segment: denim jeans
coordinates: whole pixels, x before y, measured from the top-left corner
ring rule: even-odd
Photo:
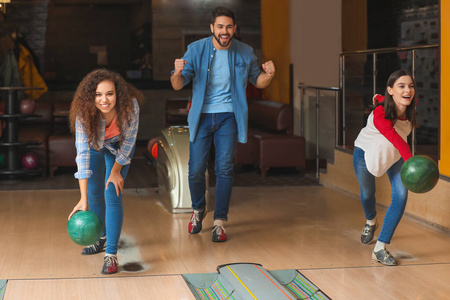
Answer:
[[[196,210],[204,210],[206,206],[205,196],[206,190],[205,171],[206,173],[211,146],[214,142],[215,150],[215,172],[216,176],[215,197],[216,202],[214,216],[214,220],[227,220],[232,187],[233,183],[234,165],[234,159],[237,137],[237,126],[234,113],[202,113],[200,118],[198,130],[195,141],[190,143],[189,168],[189,185],[192,203],[192,208]]]
[[[384,243],[389,244],[396,228],[402,217],[407,203],[408,191],[402,183],[400,175],[401,168],[404,162],[402,158],[392,165],[386,172],[390,180],[392,192],[392,199],[385,216],[378,240]],[[370,173],[367,169],[363,150],[357,147],[355,147],[353,154],[353,163],[356,177],[360,187],[360,197],[365,215],[366,219],[370,220],[376,217],[377,213],[376,209],[375,188],[375,176]]]
[[[93,172],[92,176],[88,179],[88,188],[87,190],[89,209],[95,213],[101,220],[104,226],[102,237],[106,235],[107,241],[105,250],[107,254],[117,254],[118,244],[122,227],[123,219],[123,214],[122,193],[117,197],[115,186],[113,183],[109,183],[105,191],[105,184],[108,179],[116,157],[108,150],[104,148],[99,151],[90,148],[90,167]],[[125,181],[130,165],[130,164],[123,166],[120,173]],[[131,155],[132,156],[134,152],[134,147]]]

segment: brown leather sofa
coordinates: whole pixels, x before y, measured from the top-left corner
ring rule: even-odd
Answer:
[[[178,126],[187,125],[187,109],[189,104],[190,98],[170,98],[165,100],[165,127],[174,126]]]
[[[53,125],[53,130],[52,134],[48,139],[49,173],[52,177],[58,167],[76,167],[76,162],[75,160],[76,156],[75,137],[70,132],[68,116],[70,108],[70,102],[54,102]]]
[[[258,166],[261,170],[262,177],[265,177],[268,170],[273,167],[295,167],[299,170],[305,170],[305,138],[293,134],[293,109],[291,105],[269,100],[249,100],[248,105],[248,140],[246,144],[238,143],[236,148],[235,163],[237,167],[244,165],[251,165]]]
[[[52,177],[58,167],[76,167],[76,162],[75,160],[76,156],[75,137],[71,135],[53,135],[48,138],[49,166],[49,173]]]

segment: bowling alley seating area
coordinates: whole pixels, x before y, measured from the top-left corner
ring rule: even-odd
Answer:
[[[187,96],[186,98],[170,98],[165,100],[165,127],[172,126],[180,126],[187,125],[187,110],[190,100]]]
[[[237,143],[235,162],[236,166],[252,165],[260,168],[262,177],[266,177],[266,173],[270,168],[293,167],[303,171],[305,170],[305,138],[293,134],[293,110],[292,105],[269,100],[248,100],[248,140],[246,144]]]
[[[305,138],[293,134],[293,110],[292,105],[270,100],[266,100],[256,99],[248,97],[248,140],[246,144],[238,143],[236,147],[235,164],[238,168],[245,166],[253,166],[260,169],[262,178],[266,177],[267,171],[272,168],[294,167],[301,171],[305,171],[306,160],[305,157]],[[190,98],[172,98],[165,101],[165,114],[166,126],[174,126],[187,125],[187,109]],[[153,140],[149,140],[149,145],[153,145]]]

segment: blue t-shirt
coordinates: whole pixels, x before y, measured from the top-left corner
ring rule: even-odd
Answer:
[[[228,61],[228,49],[222,50],[215,49],[213,58],[210,69],[210,76],[208,84],[207,84],[204,102],[202,108],[202,113],[214,113],[233,112],[232,100],[230,86],[230,71]]]

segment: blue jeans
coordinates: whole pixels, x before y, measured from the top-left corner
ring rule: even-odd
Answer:
[[[107,241],[105,250],[107,254],[117,254],[118,244],[123,222],[123,215],[122,192],[118,197],[113,183],[110,183],[105,191],[105,184],[108,179],[116,157],[110,151],[105,148],[99,151],[90,148],[90,167],[93,172],[92,176],[88,179],[88,187],[87,192],[89,208],[92,211],[100,218],[104,226],[102,237],[106,235]],[[125,181],[130,165],[130,164],[123,166],[120,173]],[[131,155],[133,155],[134,148]]]
[[[233,183],[234,167],[234,159],[237,137],[237,126],[234,113],[202,113],[200,118],[198,130],[195,141],[190,143],[189,168],[189,185],[193,209],[203,211],[206,206],[205,196],[206,190],[206,185],[205,174],[207,167],[211,146],[214,142],[215,150],[215,172],[216,176],[215,197],[216,202],[214,216],[214,220],[227,220],[232,187]]]
[[[407,203],[408,191],[402,183],[400,175],[401,168],[404,162],[402,158],[392,165],[386,172],[391,183],[392,195],[392,199],[385,216],[378,240],[384,243],[389,244],[396,228],[402,217]],[[376,209],[375,188],[375,176],[370,173],[367,169],[363,150],[357,147],[355,147],[353,154],[353,163],[356,177],[360,187],[360,197],[365,215],[366,219],[370,220],[376,217],[377,213]]]

